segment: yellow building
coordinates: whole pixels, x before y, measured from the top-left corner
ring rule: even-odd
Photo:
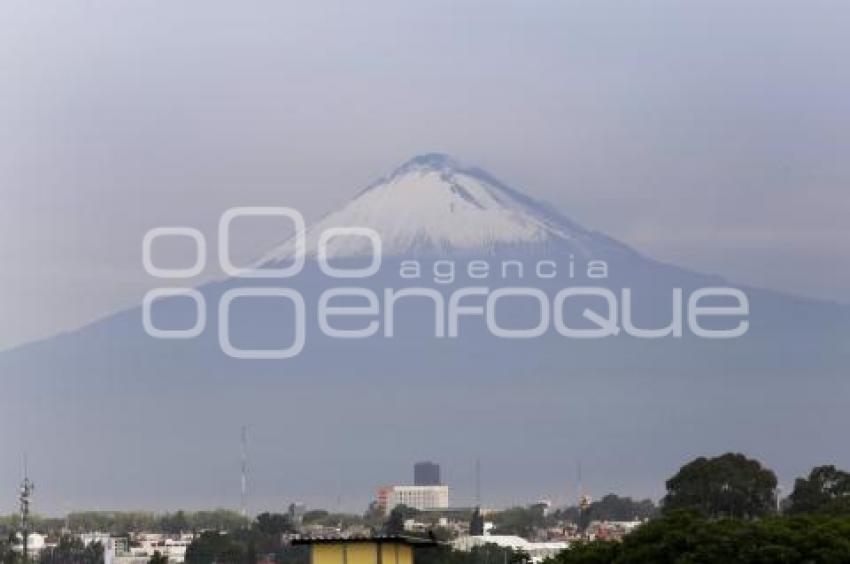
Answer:
[[[311,554],[311,564],[414,564],[414,546],[435,546],[434,542],[430,540],[398,536],[381,536],[375,537],[340,538],[315,538],[294,540],[292,544],[309,545]]]

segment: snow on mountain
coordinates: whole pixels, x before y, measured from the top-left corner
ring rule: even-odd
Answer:
[[[443,154],[432,153],[415,157],[360,193],[341,209],[326,216],[305,231],[307,256],[315,255],[320,234],[330,227],[369,227],[381,236],[384,254],[390,256],[410,256],[436,254],[468,254],[487,255],[506,248],[520,248],[524,250],[555,248],[586,257],[602,251],[632,254],[630,249],[602,235],[588,231],[561,215],[549,205],[532,199],[512,189],[480,169],[466,166]],[[370,242],[363,236],[337,236],[328,242],[328,256],[334,258],[359,256],[370,252]],[[295,244],[289,240],[268,254],[260,263],[279,262],[292,254]]]

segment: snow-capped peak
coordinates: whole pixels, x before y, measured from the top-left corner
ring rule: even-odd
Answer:
[[[550,206],[534,200],[508,187],[480,169],[466,166],[445,154],[429,153],[412,158],[385,177],[359,193],[343,208],[328,215],[306,230],[307,255],[315,255],[320,234],[330,227],[365,227],[373,229],[380,235],[384,254],[388,256],[412,256],[436,254],[487,255],[506,248],[524,249],[568,245],[571,252],[587,256],[591,254],[595,242],[610,246],[614,242],[587,231],[559,214]],[[337,258],[363,255],[370,252],[370,242],[362,236],[338,236],[328,242],[328,256]],[[288,241],[269,254],[263,262],[283,259],[293,253],[293,242]]]

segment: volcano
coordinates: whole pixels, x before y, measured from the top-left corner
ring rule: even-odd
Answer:
[[[141,307],[119,312],[79,330],[0,354],[0,437],[6,453],[27,452],[43,506],[57,510],[100,507],[168,509],[239,505],[239,428],[251,428],[251,506],[279,510],[287,500],[307,498],[315,506],[364,509],[377,485],[405,480],[412,460],[440,459],[457,504],[473,503],[475,459],[482,462],[487,506],[545,497],[568,501],[568,482],[578,459],[587,470],[586,487],[598,494],[614,491],[634,496],[659,496],[665,476],[696,455],[738,450],[757,456],[788,481],[819,462],[850,466],[844,431],[850,423],[848,375],[850,312],[846,306],[749,288],[749,331],[738,339],[640,339],[622,336],[590,341],[565,339],[553,331],[534,339],[504,340],[481,331],[480,320],[467,319],[458,339],[434,337],[434,304],[424,299],[403,305],[393,338],[331,339],[321,332],[313,309],[307,311],[304,353],[285,360],[235,360],[222,351],[218,326],[221,297],[234,289],[283,287],[298,292],[312,309],[325,290],[340,283],[321,274],[316,258],[319,237],[331,227],[369,227],[381,236],[384,259],[379,273],[366,279],[345,282],[377,293],[413,285],[430,287],[443,295],[462,287],[534,286],[551,295],[567,286],[601,285],[617,293],[628,287],[639,300],[637,323],[654,328],[670,321],[671,290],[735,285],[719,276],[702,274],[660,263],[603,234],[582,227],[549,206],[505,185],[488,173],[441,154],[414,157],[306,229],[306,263],[300,275],[280,280],[232,278],[200,286],[208,323],[196,339],[156,340],[143,331]],[[292,339],[284,321],[293,317],[286,304],[246,301],[229,313],[229,336],[239,347],[272,348]],[[191,327],[195,313],[185,300],[165,300],[152,311],[159,327]],[[363,238],[338,236],[328,246],[328,256],[339,266],[360,261],[369,251]],[[424,271],[448,264],[459,265],[450,282],[403,276],[403,265],[414,258]],[[258,249],[260,269],[291,261],[296,247],[292,238],[271,249]],[[518,301],[503,311],[501,322],[525,326],[534,310]],[[609,271],[604,280],[592,280],[581,267],[574,276],[565,265],[604,260]],[[0,483],[17,483],[18,465],[9,455],[0,466]],[[541,259],[559,265],[558,277],[534,276]],[[486,260],[491,273],[483,279],[467,265]],[[504,275],[504,263],[523,266]]]

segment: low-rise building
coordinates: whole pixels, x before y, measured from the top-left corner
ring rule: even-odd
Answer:
[[[419,486],[400,485],[380,487],[377,493],[377,503],[380,509],[386,514],[398,505],[404,505],[419,510],[447,509],[449,505],[449,488],[445,485]]]
[[[311,564],[414,564],[414,546],[434,546],[434,542],[429,540],[398,536],[371,536],[369,537],[323,538],[305,538],[293,540],[294,545],[308,545],[311,551],[310,560]]]
[[[27,550],[30,556],[39,554],[43,550],[48,547],[46,536],[36,532],[30,532],[27,536]],[[12,551],[19,553],[23,552],[23,535],[20,533],[16,533],[14,542],[12,545]]]

